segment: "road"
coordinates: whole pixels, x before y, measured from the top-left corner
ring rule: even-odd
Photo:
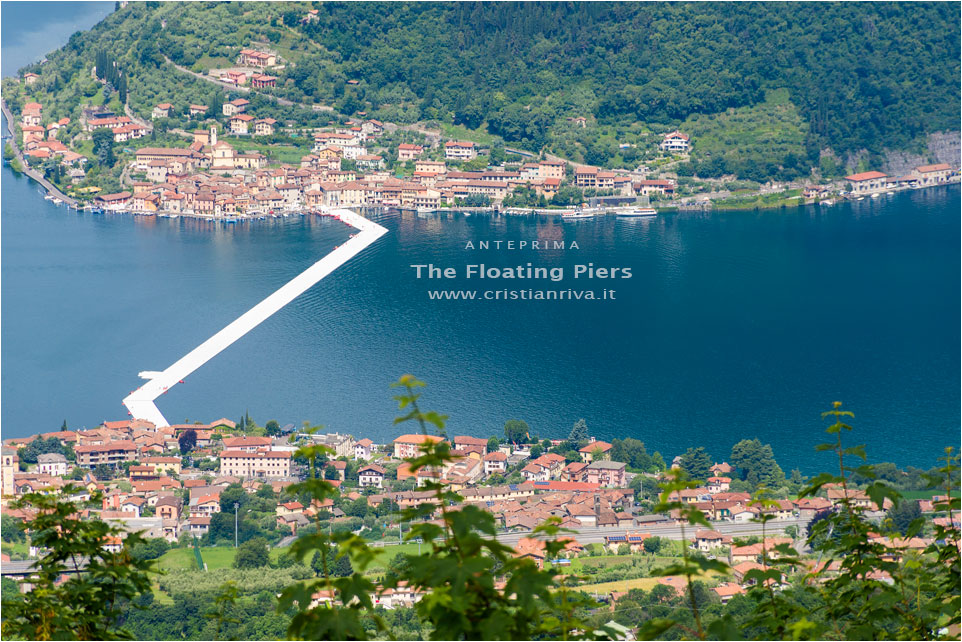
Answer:
[[[649,533],[654,536],[675,540],[682,540],[681,527],[677,524],[645,525],[627,528],[617,527],[588,527],[576,529],[571,533],[562,534],[575,538],[580,544],[602,543],[608,535],[624,534],[626,530],[632,532]],[[750,522],[713,522],[711,528],[725,535],[740,537],[762,536],[763,524]],[[803,533],[810,521],[806,519],[774,520],[765,525],[764,532],[770,536],[782,536],[786,527],[795,526]],[[501,543],[514,546],[520,539],[531,536],[530,530],[522,532],[497,533],[496,538]],[[685,539],[692,539],[696,531],[704,528],[687,524],[685,528]],[[377,546],[394,546],[399,542],[382,542]]]

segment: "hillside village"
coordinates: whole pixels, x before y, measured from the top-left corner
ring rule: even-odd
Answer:
[[[678,510],[663,514],[650,511],[662,473],[630,472],[626,463],[612,460],[613,444],[589,437],[578,442],[557,439],[531,443],[511,443],[504,439],[455,436],[448,442],[456,459],[442,469],[421,469],[413,474],[406,459],[417,456],[423,443],[448,440],[420,434],[404,434],[383,445],[345,434],[304,432],[269,421],[269,435],[255,436],[231,420],[222,419],[206,424],[186,424],[158,427],[144,420],[107,421],[92,430],[64,430],[4,441],[1,466],[4,519],[30,520],[30,508],[11,508],[10,501],[29,492],[54,493],[68,484],[75,484],[74,500],[100,493],[102,505],[82,512],[84,519],[99,519],[179,547],[202,541],[205,545],[230,546],[240,520],[245,540],[255,530],[269,535],[280,547],[318,522],[345,525],[370,539],[401,537],[395,511],[437,501],[433,490],[417,490],[432,481],[460,494],[464,503],[488,510],[505,536],[516,532],[515,554],[543,564],[565,565],[580,555],[642,555],[660,549],[665,556],[683,519]],[[712,464],[703,486],[674,492],[669,498],[699,510],[714,526],[688,535],[692,552],[728,560],[734,574],[712,588],[723,603],[752,584],[744,573],[761,567],[774,546],[786,542],[804,551],[800,537],[806,524],[840,508],[844,498],[867,511],[887,510],[892,505],[876,506],[864,491],[828,486],[822,496],[777,500],[762,508],[752,501],[751,493],[730,490],[737,471],[726,462]],[[330,453],[320,465],[322,475],[340,491],[337,499],[311,500],[288,494],[284,489],[309,474],[305,461],[295,455],[300,445],[324,445]],[[562,558],[546,559],[542,542],[529,533],[549,517],[559,517],[560,527],[571,530]],[[736,525],[753,525],[760,518],[768,519],[769,540],[744,539],[746,531]],[[384,606],[409,606],[421,596],[414,590],[386,596]],[[919,536],[888,544],[899,550],[921,551],[933,540]],[[922,514],[935,515],[937,496],[917,502]],[[259,504],[256,528],[249,513],[235,515],[238,507]],[[20,558],[30,560],[38,551],[20,549]],[[955,517],[935,517],[936,523],[957,524]],[[670,587],[679,579],[667,576],[657,581]],[[119,548],[123,540],[112,538],[103,546]]]
[[[41,103],[29,102],[23,106],[17,127],[25,164],[59,184],[79,203],[102,211],[167,216],[183,215],[224,219],[298,214],[326,207],[389,207],[431,212],[445,208],[480,207],[521,214],[539,208],[580,206],[587,199],[596,205],[613,207],[651,202],[661,207],[710,206],[714,202],[735,204],[763,193],[774,204],[834,204],[837,198],[858,198],[958,182],[959,171],[946,163],[922,165],[899,177],[876,171],[859,172],[839,181],[777,185],[754,194],[751,189],[730,190],[723,181],[703,182],[699,188],[671,168],[684,163],[696,142],[678,129],[663,134],[656,148],[667,162],[658,168],[606,169],[588,165],[576,165],[556,157],[526,159],[513,163],[474,141],[408,136],[420,142],[397,142],[397,126],[368,118],[347,118],[341,126],[308,129],[251,113],[251,99],[239,97],[223,102],[218,113],[211,113],[216,106],[189,104],[178,115],[172,102],[156,103],[149,122],[100,107],[84,108],[79,131],[72,129],[70,117],[45,114]],[[107,193],[86,175],[88,167],[102,164],[60,140],[62,132],[75,132],[68,143],[87,145],[104,129],[113,135],[105,144],[102,136],[94,145],[122,145],[120,191]],[[214,71],[224,87],[269,88],[276,78],[259,72],[277,65],[276,55],[253,49],[242,49],[237,68]],[[283,141],[312,141],[297,164],[276,162],[268,154]],[[179,117],[203,129],[166,131],[161,138],[177,145],[137,147],[138,143],[158,138],[155,122],[165,122]],[[28,73],[21,79],[26,90],[37,81],[38,74]]]

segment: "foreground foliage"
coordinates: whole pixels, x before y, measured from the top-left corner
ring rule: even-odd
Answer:
[[[131,555],[131,549],[143,541],[138,534],[130,534],[119,552],[109,552],[103,548],[108,538],[118,536],[119,530],[101,521],[86,519],[79,514],[75,504],[52,495],[28,493],[14,504],[18,507],[30,507],[38,512],[28,523],[32,544],[45,552],[34,565],[35,575],[30,581],[34,588],[22,598],[4,599],[2,629],[4,638],[35,640],[104,640],[129,638],[130,634],[115,625],[130,600],[150,590],[151,562]],[[86,568],[81,575],[73,574],[64,582],[60,578],[78,568]],[[68,485],[63,490],[65,494],[82,490]],[[95,496],[89,505],[99,504]]]

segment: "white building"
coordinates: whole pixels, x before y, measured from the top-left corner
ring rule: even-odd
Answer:
[[[374,443],[370,439],[364,438],[355,443],[354,450],[354,455],[355,459],[367,460],[371,459],[374,447]]]
[[[67,472],[67,461],[64,455],[57,453],[48,453],[39,455],[37,459],[38,463],[38,473],[54,476],[64,476]]]
[[[449,141],[445,143],[445,158],[455,160],[471,160],[477,157],[477,150],[473,142],[469,141]]]
[[[672,153],[687,153],[691,148],[690,140],[689,136],[676,130],[665,135],[659,147],[662,151],[666,151]]]
[[[504,452],[498,451],[497,451],[486,454],[483,459],[485,475],[498,474],[506,473],[508,456]]]
[[[370,464],[360,469],[358,473],[359,477],[359,486],[362,488],[370,487],[383,488],[383,481],[386,471],[384,468],[374,464]]]
[[[220,473],[224,476],[233,476],[245,478],[286,478],[291,476],[291,452],[266,452],[262,451],[253,453],[237,450],[225,450],[220,453]]]

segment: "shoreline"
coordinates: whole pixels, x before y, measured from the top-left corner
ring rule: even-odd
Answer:
[[[722,203],[709,202],[709,206],[687,204],[668,207],[651,206],[661,215],[694,212],[749,212],[828,207],[832,207],[845,203],[852,203],[905,193],[923,191],[939,187],[950,188],[962,184],[957,176],[947,183],[921,187],[892,189],[856,197],[840,196],[834,199],[812,200],[796,198],[794,203],[776,202],[769,205],[758,205],[751,207],[742,205],[726,206]],[[53,192],[71,208],[79,212],[88,212],[100,214],[120,214],[138,217],[148,217],[176,219],[181,218],[233,224],[244,222],[301,217],[315,215],[320,216],[322,212],[305,208],[271,213],[262,213],[227,217],[189,212],[178,212],[162,210],[148,212],[125,209],[109,209],[79,204],[76,200],[66,196],[54,188]],[[559,221],[571,209],[514,211],[490,207],[445,208],[430,210],[371,205],[360,207],[346,207],[351,210],[372,211],[379,213],[394,211],[402,215],[411,215],[421,218],[452,214],[473,215],[493,215],[497,217],[545,217]],[[617,211],[613,209],[598,213],[592,220],[617,217]],[[24,173],[46,187],[46,179],[36,177],[28,173],[33,171],[25,168]]]
[[[40,184],[47,190],[48,194],[52,194],[68,205],[68,207],[77,207],[78,201],[62,192],[54,185],[33,168],[26,162],[18,145],[15,139],[15,133],[13,129],[13,124],[14,120],[5,100],[0,99],[0,109],[7,121],[7,131],[8,137],[7,141],[11,146],[14,152],[16,159],[20,162],[22,169],[21,173],[32,179]]]

